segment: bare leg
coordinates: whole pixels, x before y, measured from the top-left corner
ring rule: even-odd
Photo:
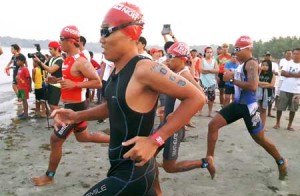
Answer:
[[[27,116],[28,116],[28,103],[26,97],[23,101],[23,105],[24,115]]]
[[[266,137],[265,136],[263,131],[261,131],[257,134],[251,134],[252,138],[254,139],[256,143],[263,147],[275,160],[277,162],[282,159],[282,157],[273,143]],[[278,165],[279,173],[279,179],[282,180],[287,176],[287,162],[284,158],[284,164],[280,165]]]
[[[226,106],[230,103],[230,98],[231,94],[225,94],[225,98],[223,106],[225,107]]]
[[[58,166],[62,156],[62,146],[65,141],[65,139],[61,139],[59,138],[53,133],[51,136],[50,142],[51,146],[51,149],[49,163],[47,172],[48,171],[55,172]],[[53,177],[50,177],[46,175],[42,175],[44,176],[34,177],[32,179],[33,184],[37,186],[41,186],[50,184],[54,183],[54,181]]]
[[[209,123],[208,127],[207,144],[207,152],[206,157],[212,156],[213,158],[214,156],[215,146],[218,139],[218,133],[219,129],[227,124],[226,120],[218,113],[217,113]]]
[[[276,123],[274,127],[272,128],[276,129],[280,128],[280,120],[282,115],[282,111],[277,110],[276,121]]]
[[[213,103],[215,102],[211,101],[208,101],[208,117],[212,117],[211,112],[212,114]]]
[[[108,143],[110,140],[110,136],[106,134],[101,132],[91,133],[87,129],[81,132],[75,132],[75,136],[77,140],[77,141],[81,142],[85,142],[102,143]]]
[[[220,105],[223,106],[224,102],[224,88],[220,88],[219,91],[219,95]]]
[[[265,130],[266,120],[266,109],[262,108],[261,103],[260,105],[260,117],[262,121],[263,129],[264,130]]]
[[[14,91],[16,95],[17,97],[18,91],[17,84],[12,84],[13,91]]]
[[[295,114],[295,112],[290,111],[289,116],[289,121],[287,129],[291,131],[294,131],[294,128],[292,128],[292,124]]]

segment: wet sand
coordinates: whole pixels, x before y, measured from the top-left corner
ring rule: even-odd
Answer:
[[[247,195],[256,196],[267,195],[300,196],[300,163],[300,155],[299,151],[300,145],[300,115],[296,114],[294,124],[295,132],[286,131],[287,122],[286,118],[288,113],[284,111],[282,119],[282,128],[277,130],[271,128],[275,123],[275,118],[267,118],[267,130],[266,134],[276,145],[282,154],[288,161],[288,178],[284,181],[279,181],[277,166],[274,160],[259,146],[252,140],[247,131],[242,120],[223,128],[220,132],[216,150],[215,161],[217,172],[215,179],[211,180],[208,171],[204,169],[197,169],[186,172],[174,174],[168,174],[160,167],[160,179],[163,195],[171,196],[194,195],[212,196],[221,195],[236,196]],[[92,186],[106,177],[109,166],[106,144],[78,143],[72,134],[65,144],[63,150],[63,156],[55,177],[55,184],[41,187],[33,186],[30,180],[31,177],[44,174],[47,168],[49,155],[49,137],[52,131],[45,128],[46,119],[38,119],[32,118],[25,121],[17,120],[16,115],[19,107],[14,104],[13,93],[10,99],[0,105],[0,116],[1,120],[0,129],[0,166],[0,196],[61,196],[82,195]],[[198,128],[191,128],[186,134],[186,141],[180,144],[179,160],[200,159],[206,154],[206,147],[207,125],[210,118],[202,116],[194,116],[193,121]],[[102,123],[90,122],[89,127],[90,131],[108,130],[108,122]],[[163,160],[161,152],[157,159],[159,163]],[[31,93],[30,107],[33,108],[33,97]],[[207,114],[207,106],[204,107],[203,115]],[[213,109],[220,108],[217,103]]]

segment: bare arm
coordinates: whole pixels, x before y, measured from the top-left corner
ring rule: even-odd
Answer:
[[[76,70],[71,70],[73,76],[75,72],[77,76],[83,75],[83,77],[88,79],[88,81],[79,82],[75,82],[67,79],[63,79],[58,81],[61,85],[61,87],[66,89],[78,87],[76,88],[101,88],[102,86],[102,82],[101,82],[99,77],[91,63],[84,58],[80,58],[73,64],[73,68]]]
[[[287,77],[291,77],[298,78],[300,77],[300,72],[290,72],[282,70],[281,72],[281,76]]]
[[[78,123],[84,121],[98,120],[102,120],[106,119],[109,115],[109,112],[107,107],[107,103],[105,102],[100,105],[93,107],[89,109],[75,112],[75,111],[68,109],[66,109],[62,108],[54,110],[51,115],[53,117],[56,124],[63,126],[67,124],[71,124]]]

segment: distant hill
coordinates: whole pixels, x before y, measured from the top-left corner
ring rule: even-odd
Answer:
[[[34,48],[34,44],[38,43],[41,47],[41,49],[47,50],[48,48],[48,43],[53,40],[43,40],[27,39],[15,38],[7,36],[6,36],[1,37],[0,35],[0,40],[1,46],[5,46],[10,47],[11,44],[18,44],[20,47],[25,48]],[[86,49],[92,51],[96,53],[99,52],[99,53],[102,51],[100,45],[100,43],[96,43],[88,42],[86,45]]]
[[[1,46],[5,46],[10,47],[11,44],[18,44],[20,47],[25,48],[34,48],[34,44],[39,43],[42,49],[47,50],[48,48],[48,43],[52,40],[43,40],[27,39],[15,38],[7,36],[0,36],[0,40]],[[101,43],[88,42],[86,45],[86,49],[92,51],[96,53],[98,53],[102,52],[102,50],[100,44]],[[193,45],[195,46],[190,46],[190,49],[197,49],[198,52],[203,53],[204,48],[208,46],[200,45]],[[153,45],[148,45],[147,48],[149,50],[154,47],[157,48],[163,49],[163,46]],[[217,48],[217,45],[212,45],[211,47],[215,49]]]

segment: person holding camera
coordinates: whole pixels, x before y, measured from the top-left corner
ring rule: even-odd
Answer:
[[[56,41],[50,41],[48,45],[49,51],[52,57],[45,63],[42,61],[37,57],[34,58],[34,62],[35,60],[41,68],[47,71],[48,75],[48,77],[52,77],[61,78],[62,76],[62,71],[63,59],[61,55],[61,49],[60,44]],[[51,112],[55,109],[59,108],[58,104],[59,104],[61,93],[61,88],[59,83],[55,83],[55,84],[48,83],[46,96]],[[47,77],[46,79],[46,84],[47,82]]]

